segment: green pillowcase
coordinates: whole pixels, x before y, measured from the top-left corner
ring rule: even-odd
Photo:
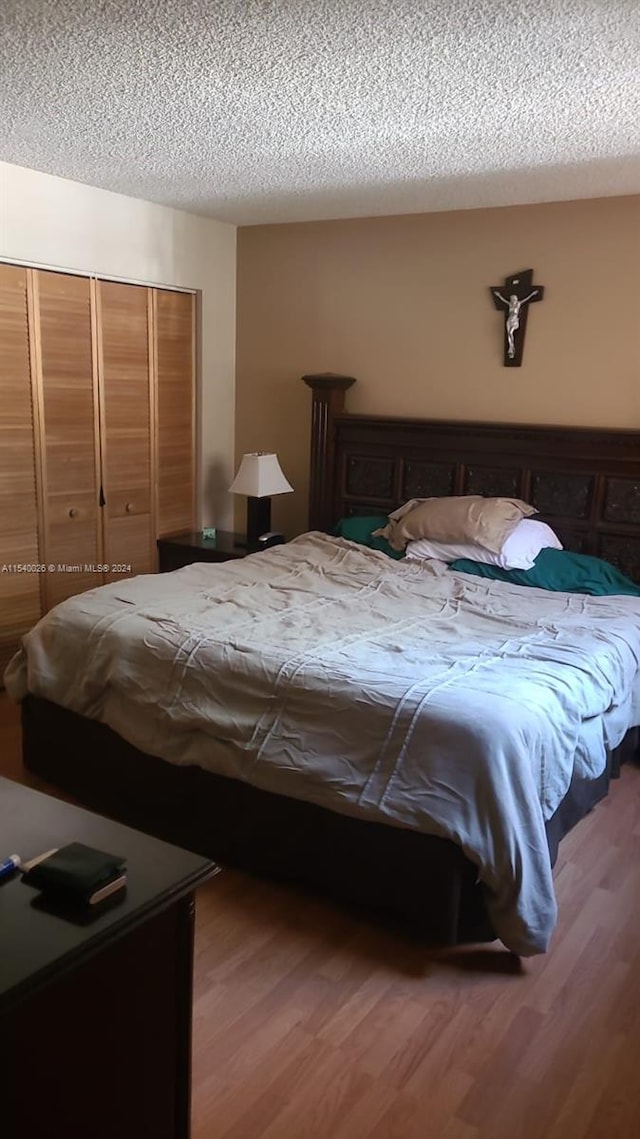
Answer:
[[[372,536],[374,530],[385,527],[388,523],[388,515],[369,515],[348,517],[341,519],[333,529],[332,534],[365,546],[372,549],[384,552],[394,559],[404,558],[404,551],[394,550],[385,538]]]
[[[640,596],[640,588],[607,561],[594,557],[545,547],[537,556],[533,567],[528,570],[507,570],[466,559],[459,559],[451,563],[449,568],[482,577],[520,585],[555,591],[589,594],[594,596],[617,595]]]

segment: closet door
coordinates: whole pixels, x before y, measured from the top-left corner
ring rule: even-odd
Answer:
[[[41,615],[40,578],[38,572],[18,568],[38,565],[40,561],[34,439],[34,414],[32,398],[27,307],[27,270],[17,267],[0,264],[0,686],[5,666],[18,647],[21,636],[33,626]]]
[[[149,358],[149,290],[143,287],[99,281],[97,285],[97,311],[99,340],[101,408],[101,437],[104,505],[103,516],[105,565],[125,567],[107,574],[106,581],[155,571],[155,529],[152,505],[152,437],[151,388]]]
[[[175,532],[193,529],[195,518],[194,366],[194,337],[195,299],[193,294],[154,290],[154,311],[157,390],[157,535],[162,537]]]
[[[96,568],[102,561],[99,515],[99,487],[98,418],[95,359],[93,354],[91,284],[87,278],[40,271],[34,274],[36,309],[36,345],[40,373],[41,411],[40,439],[44,506],[44,539],[43,560],[57,568],[44,576],[46,608],[50,607],[72,595],[102,584],[102,575]]]

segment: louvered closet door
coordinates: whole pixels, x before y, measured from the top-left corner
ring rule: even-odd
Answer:
[[[38,271],[34,275],[38,320],[36,326],[41,383],[43,492],[45,513],[44,560],[56,566],[56,570],[45,577],[46,603],[49,607],[72,595],[102,584],[102,576],[92,568],[102,562],[99,520],[99,454],[95,363],[92,352],[91,282],[86,278]]]
[[[27,271],[21,268],[0,264],[0,685],[6,664],[19,645],[21,636],[33,626],[41,615],[40,582],[38,573],[18,568],[39,565],[38,526],[34,432],[27,308]]]
[[[150,290],[142,287],[105,282],[97,282],[97,305],[100,351],[101,428],[103,484],[105,504],[103,512],[105,565],[125,567],[107,575],[106,580],[155,571],[155,530],[152,505],[152,427],[149,352],[149,316]]]
[[[193,355],[194,335],[194,298],[191,294],[154,290],[156,367],[157,371],[157,518],[159,538],[177,531],[193,529],[195,520],[194,361]]]

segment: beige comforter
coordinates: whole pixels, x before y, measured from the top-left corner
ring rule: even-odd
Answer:
[[[281,794],[309,800],[334,810],[446,837],[459,844],[476,865],[487,890],[494,929],[514,952],[527,954],[545,951],[555,924],[556,910],[544,825],[565,793],[574,772],[593,777],[604,769],[606,747],[616,745],[637,716],[632,701],[640,651],[640,601],[630,598],[594,598],[523,589],[451,572],[424,562],[395,561],[346,541],[312,532],[284,546],[223,565],[198,564],[168,575],[145,576],[96,589],[60,604],[30,633],[5,674],[7,689],[18,700],[28,691],[103,722],[140,749],[178,764],[195,764]]]

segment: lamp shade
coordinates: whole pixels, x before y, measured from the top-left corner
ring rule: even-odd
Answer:
[[[258,452],[245,454],[242,459],[240,467],[232,484],[229,489],[231,493],[244,495],[259,498],[285,493],[292,492],[293,488],[284,476],[275,453],[262,453]]]

